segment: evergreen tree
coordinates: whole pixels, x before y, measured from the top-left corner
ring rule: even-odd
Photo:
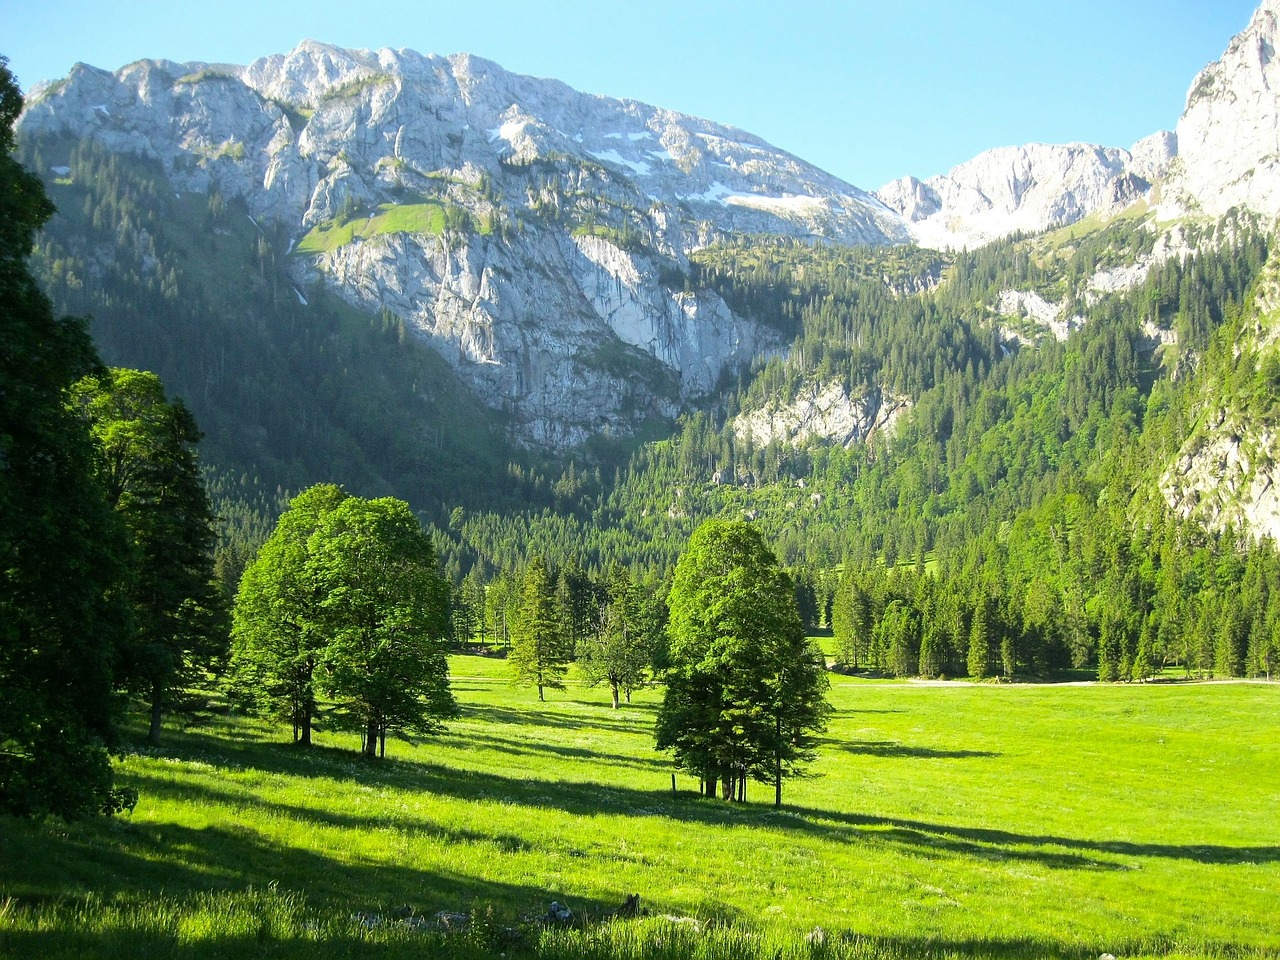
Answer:
[[[979,595],[974,605],[968,645],[967,662],[968,675],[972,678],[980,680],[988,676],[991,651],[991,634],[987,598],[983,595]]]
[[[196,448],[201,436],[193,418],[181,400],[168,401],[158,376],[141,371],[113,369],[76,383],[72,395],[97,441],[99,470],[110,503],[124,522],[132,544],[132,563],[136,571],[131,589],[136,635],[123,650],[123,680],[139,689],[150,701],[149,742],[159,743],[164,710],[180,702],[181,695],[226,649],[226,602],[221,587],[214,581],[214,517],[197,461]]]
[[[129,796],[114,789],[108,749],[117,743],[114,665],[132,624],[124,589],[128,586],[127,539],[95,475],[94,445],[86,423],[69,408],[71,385],[100,365],[83,321],[55,318],[51,304],[38,287],[26,264],[36,233],[54,211],[39,180],[14,160],[13,126],[23,106],[19,88],[4,59],[0,57],[0,746],[0,809],[13,815],[57,815],[68,819],[128,805]]]
[[[539,701],[545,700],[544,689],[564,690],[563,676],[567,671],[570,657],[565,638],[562,632],[562,622],[544,558],[536,555],[529,563],[521,585],[519,607],[512,632],[509,659],[515,674],[515,682],[537,686]]]

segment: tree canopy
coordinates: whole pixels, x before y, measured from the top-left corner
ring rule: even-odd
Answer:
[[[181,399],[168,400],[159,377],[150,372],[112,368],[81,380],[73,387],[73,402],[88,422],[97,446],[97,471],[109,502],[123,521],[129,537],[133,577],[129,590],[136,630],[122,650],[119,681],[147,696],[151,707],[150,741],[159,742],[163,711],[178,702],[185,687],[226,648],[226,599],[214,576],[215,520],[197,460],[196,448],[202,434]]]
[[[827,712],[825,663],[807,641],[797,609],[793,585],[754,527],[740,521],[710,520],[696,530],[678,564],[669,598],[670,669],[656,731],[658,748],[672,750],[678,765],[701,778],[707,794],[714,794],[717,783],[726,799],[743,796],[747,777],[775,784],[775,802],[780,804],[782,779],[797,774],[800,764],[813,758],[813,734],[823,729]]]
[[[0,329],[0,807],[9,813],[74,817],[119,806],[123,796],[113,790],[108,748],[116,741],[114,671],[119,646],[130,627],[131,615],[122,589],[128,574],[125,536],[95,477],[93,441],[86,424],[69,407],[71,384],[100,365],[82,320],[58,319],[30,273],[26,261],[35,233],[54,211],[39,181],[14,160],[12,128],[23,101],[6,61],[0,60]]]
[[[457,711],[449,686],[446,650],[448,632],[447,585],[437,571],[434,547],[405,502],[390,498],[371,500],[350,496],[334,485],[318,485],[298,495],[242,579],[235,606],[232,657],[234,685],[292,721],[295,740],[310,745],[318,693],[334,699],[336,725],[361,731],[365,756],[384,754],[387,734],[404,728],[429,733]]]

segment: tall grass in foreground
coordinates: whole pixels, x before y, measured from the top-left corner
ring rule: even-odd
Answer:
[[[0,956],[93,960],[256,958],[270,960],[332,958],[475,960],[498,957],[558,960],[942,960],[1041,958],[1045,960],[1090,960],[1097,954],[1088,947],[994,937],[952,942],[942,937],[898,940],[834,934],[819,928],[802,937],[772,928],[759,929],[741,924],[701,924],[678,918],[650,917],[559,927],[485,925],[481,914],[473,914],[468,928],[448,933],[391,920],[373,925],[357,917],[326,917],[308,908],[298,894],[252,889],[235,894],[206,894],[183,900],[160,896],[146,904],[108,903],[94,896],[33,910],[16,905],[13,900],[0,902]],[[1117,956],[1132,958],[1204,958],[1208,960],[1261,960],[1275,956],[1274,951],[1207,944],[1181,944],[1168,937],[1115,945]]]

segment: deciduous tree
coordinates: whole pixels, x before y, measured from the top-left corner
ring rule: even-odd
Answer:
[[[348,495],[335,485],[321,484],[305,490],[291,501],[272,534],[242,576],[234,607],[230,677],[232,692],[292,724],[294,742],[310,747],[317,703],[317,672],[329,641],[319,626],[321,596],[318,585],[308,574],[309,542],[323,514],[337,507]]]
[[[656,730],[658,748],[672,750],[678,765],[700,777],[709,796],[719,783],[724,798],[744,797],[747,777],[775,783],[775,803],[781,805],[782,778],[797,774],[799,765],[813,758],[813,734],[822,729],[827,715],[825,663],[807,642],[795,603],[794,587],[756,531],[746,523],[714,519],[697,528],[677,566],[669,600],[670,671]]]
[[[448,585],[438,572],[433,544],[405,502],[392,498],[369,500],[350,496],[322,515],[308,542],[307,573],[321,597],[317,625],[326,642],[324,688],[338,703],[341,717],[363,733],[365,756],[385,755],[386,734],[402,728],[428,733],[456,714],[456,703],[449,688],[446,650]]]

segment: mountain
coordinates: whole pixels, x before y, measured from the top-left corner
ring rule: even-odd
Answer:
[[[1272,219],[1280,215],[1280,65],[1274,61],[1280,36],[1280,0],[1263,0],[1246,29],[1232,40],[1221,59],[1205,68],[1192,83],[1183,115],[1177,125],[1178,154],[1162,192],[1161,216],[1221,216],[1233,208],[1247,208]]]
[[[973,248],[1016,232],[1038,233],[1095,215],[1111,216],[1148,197],[1153,185],[1163,178],[1176,151],[1176,138],[1165,131],[1140,141],[1130,151],[1087,144],[1050,145],[1038,144],[992,149],[942,175],[922,181],[908,175],[877,190],[877,196],[907,220],[915,243],[939,249]]]
[[[440,352],[484,404],[510,418],[515,437],[543,447],[572,448],[601,433],[628,434],[649,418],[667,418],[755,356],[782,347],[778,332],[734,314],[717,295],[690,285],[687,253],[719,238],[746,232],[876,245],[908,238],[900,219],[874,198],[745,132],[639,103],[579,93],[558,82],[518,76],[480,58],[423,56],[409,51],[350,51],[308,41],[286,55],[269,56],[244,67],[142,60],[111,74],[79,64],[64,81],[34,87],[19,127],[27,140],[93,140],[113,152],[139,154],[158,163],[175,191],[240,200],[255,223],[282,230],[292,252],[290,268],[300,292],[318,278],[350,304],[371,311],[389,310]]]
[[[909,175],[882,186],[875,195],[907,221],[914,242],[939,249],[973,248],[1016,232],[1037,233],[1095,217],[1108,218],[1139,202],[1149,201],[1162,221],[1191,217],[1214,219],[1234,209],[1248,210],[1272,220],[1280,215],[1280,102],[1275,93],[1280,83],[1280,65],[1273,63],[1280,26],[1280,1],[1264,0],[1246,28],[1232,40],[1221,59],[1205,68],[1193,81],[1175,131],[1159,131],[1127,150],[1090,144],[1030,145],[992,149],[942,175],[920,180]]]

